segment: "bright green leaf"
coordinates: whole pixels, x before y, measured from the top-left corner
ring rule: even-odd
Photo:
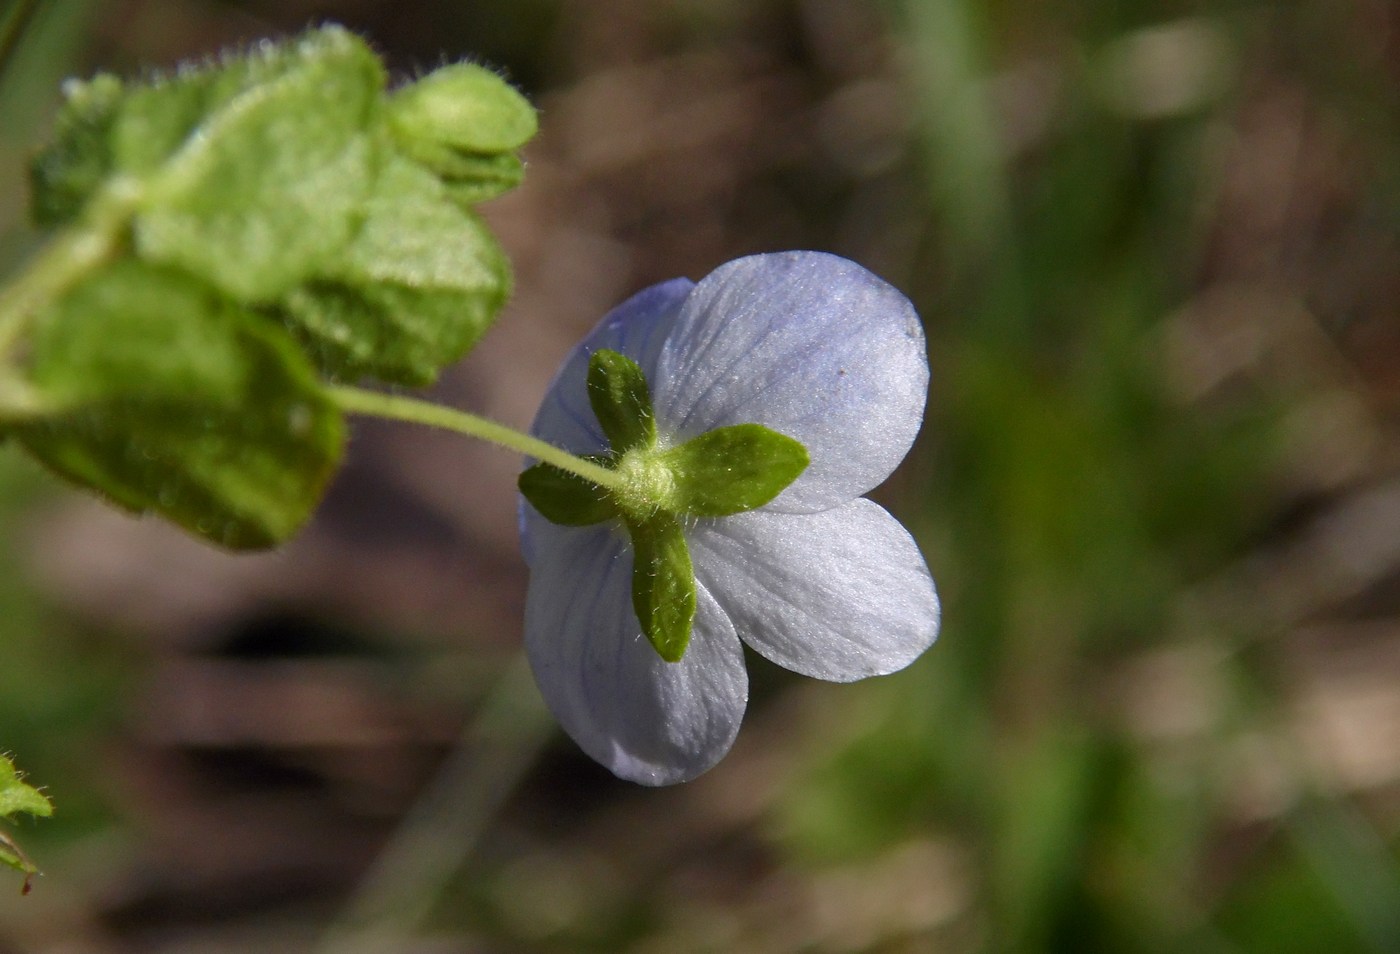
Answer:
[[[109,75],[68,85],[53,144],[36,157],[32,170],[35,220],[46,225],[76,220],[104,186],[120,181],[123,194],[134,197],[133,240],[142,259],[179,265],[244,301],[268,300],[295,286],[317,266],[335,257],[352,239],[374,182],[385,70],[365,43],[340,27],[326,27],[285,43],[263,43],[247,53],[125,86]]]
[[[634,566],[632,584],[633,606],[643,632],[661,657],[668,662],[677,662],[682,658],[690,640],[696,608],[696,584],[688,548],[679,522],[667,513],[659,512],[647,520],[627,523],[634,550]]]
[[[40,318],[30,347],[30,378],[47,416],[16,428],[16,434],[34,455],[52,469],[134,511],[155,511],[207,539],[234,549],[274,546],[296,531],[316,505],[343,449],[343,424],[302,355],[282,331],[220,298],[213,290],[177,272],[126,261],[94,274]]]
[[[285,45],[270,45],[210,72],[188,71],[130,97],[116,125],[118,172],[131,168],[143,182],[142,203],[135,222],[136,246],[144,258],[178,264],[242,300],[270,299],[303,281],[309,273],[343,251],[359,224],[363,204],[373,184],[374,156],[368,131],[379,110],[384,71],[366,44],[343,29],[329,26]],[[147,142],[168,145],[173,139],[175,150],[156,163]],[[196,125],[188,126],[189,117],[203,113]]]
[[[377,58],[362,41],[339,27],[327,27],[283,44],[262,44],[247,54],[125,86],[108,75],[68,85],[53,144],[38,156],[32,168],[35,218],[43,225],[74,221],[104,186],[117,182],[135,201],[134,239],[138,253],[147,260],[178,264],[245,301],[271,298],[300,282],[312,268],[336,256],[353,237],[374,179],[377,125],[381,116],[384,75]]]
[[[749,423],[719,428],[705,433],[663,453],[660,458],[670,469],[675,479],[674,499],[679,512],[700,516],[717,517],[748,511],[769,503],[804,471],[809,462],[808,452],[800,442],[761,425]]]
[[[459,157],[458,167],[461,173],[453,175],[442,174],[442,180],[450,198],[459,205],[470,206],[508,191],[519,185],[523,178],[525,169],[523,161],[513,154]]]
[[[450,199],[463,207],[469,207],[515,188],[524,177],[524,164],[519,157],[511,153],[485,155],[464,153],[448,147],[429,145],[416,149],[412,157],[440,178]]]
[[[0,818],[10,819],[15,815],[21,813],[44,817],[52,816],[53,811],[52,803],[41,792],[23,782],[12,761],[0,754]],[[31,876],[38,873],[38,869],[14,840],[7,834],[0,832],[0,863],[26,875],[22,891],[28,894]]]
[[[312,281],[283,299],[283,316],[323,372],[342,381],[371,376],[393,383],[420,385],[431,383],[443,367],[456,361],[478,341],[508,297],[510,285],[509,262],[479,218],[448,201],[441,183],[427,171],[405,159],[393,156],[383,170],[375,194],[366,207],[367,218],[350,248]]]
[[[466,208],[514,188],[522,180],[524,165],[514,152],[536,133],[537,115],[525,98],[489,70],[471,63],[446,66],[391,95],[388,109],[389,125],[400,151],[441,178],[451,200]]]
[[[620,455],[634,448],[650,448],[656,441],[655,418],[645,374],[633,360],[615,351],[602,349],[591,354],[586,385],[590,404],[615,454]]]
[[[24,783],[13,763],[8,757],[0,755],[0,817],[9,819],[17,814],[24,813],[45,817],[52,815],[53,809],[49,800],[38,790]]]
[[[539,463],[522,472],[518,479],[518,488],[533,507],[550,522],[567,526],[588,526],[618,517],[619,512],[611,497],[595,484],[583,478],[548,464]],[[609,458],[598,456],[586,458],[600,464],[606,464]]]
[[[523,96],[490,70],[475,64],[464,63],[445,66],[395,92],[389,102],[390,125],[405,151],[416,156],[420,144],[442,145],[464,153],[487,154],[507,152],[517,149],[536,134],[538,124],[535,110]]]

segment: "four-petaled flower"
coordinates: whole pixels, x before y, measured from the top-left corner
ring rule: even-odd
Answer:
[[[733,744],[747,702],[748,684],[741,641],[781,666],[819,679],[849,681],[902,669],[935,641],[940,607],[926,564],[910,534],[883,509],[861,496],[885,480],[909,450],[922,420],[929,378],[923,332],[910,302],[894,288],[853,262],[820,252],[790,252],[747,257],[723,265],[697,284],[679,278],[642,291],[612,311],[565,360],[531,428],[535,436],[578,455],[607,455],[610,447],[586,394],[591,355],[607,348],[635,361],[650,384],[658,447],[672,447],[719,428],[756,422],[802,443],[810,465],[770,503],[734,516],[681,518],[696,578],[693,633],[681,659],[668,663],[643,634],[633,602],[634,547],[619,519],[586,526],[559,526],[522,501],[523,550],[531,569],[525,619],[526,646],[537,683],[554,716],[585,751],[620,777],[655,786],[689,780],[714,765]]]

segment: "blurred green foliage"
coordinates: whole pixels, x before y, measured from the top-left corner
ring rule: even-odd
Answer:
[[[474,345],[506,299],[511,277],[505,257],[462,196],[489,197],[513,185],[495,170],[496,159],[520,167],[513,153],[537,128],[532,106],[495,74],[475,66],[450,66],[387,96],[385,68],[366,42],[345,28],[330,25],[128,83],[109,74],[66,82],[53,137],[32,162],[33,219],[57,232],[0,296],[0,349],[6,402],[2,427],[53,471],[133,512],[159,514],[205,540],[234,549],[267,548],[286,541],[313,513],[343,455],[344,423],[316,372],[336,381],[375,376],[397,383],[427,384]]]
[[[904,0],[890,9],[911,50],[930,240],[918,265],[923,313],[930,316],[935,380],[926,435],[928,489],[917,521],[947,604],[942,643],[913,671],[888,680],[856,733],[793,786],[777,824],[794,856],[815,864],[872,855],[919,833],[950,838],[973,857],[984,949],[1004,951],[1386,951],[1400,945],[1400,922],[1383,905],[1397,903],[1394,861],[1385,863],[1371,923],[1341,899],[1378,890],[1345,865],[1321,872],[1287,834],[1219,898],[1204,893],[1228,808],[1209,747],[1225,738],[1203,739],[1175,789],[1163,783],[1157,754],[1106,711],[1101,687],[1118,663],[1152,647],[1202,643],[1219,650],[1221,667],[1248,681],[1248,664],[1231,654],[1255,633],[1218,626],[1182,632],[1179,596],[1240,552],[1273,516],[1284,395],[1259,394],[1209,415],[1170,397],[1161,320],[1192,296],[1204,247],[1193,213],[1218,185],[1204,147],[1236,96],[1260,35],[1292,41],[1319,24],[1320,4],[1195,4],[1177,41],[1208,45],[1210,77],[1169,77],[1202,93],[1165,113],[1102,96],[1114,56],[1184,10],[1166,4],[982,4],[957,0]],[[1032,157],[1008,161],[988,94],[994,75],[1038,29],[1075,48],[1061,81],[1058,121]],[[1347,76],[1354,105],[1384,99],[1393,118],[1398,98],[1379,74]],[[1245,724],[1271,717],[1247,692],[1230,703]],[[1386,128],[1372,128],[1384,168],[1400,158]],[[1373,831],[1368,845],[1329,844],[1342,853],[1386,848]]]

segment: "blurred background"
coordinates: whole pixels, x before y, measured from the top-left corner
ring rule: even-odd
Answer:
[[[642,286],[757,251],[817,247],[853,258],[909,293],[926,321],[933,372],[929,414],[916,451],[877,496],[916,533],[946,603],[941,641],[906,672],[850,686],[821,685],[752,659],[753,703],[733,754],[696,783],[654,792],[617,781],[582,755],[544,716],[519,654],[525,574],[514,533],[513,455],[405,426],[357,422],[348,463],[312,526],[279,553],[233,557],[70,492],[10,448],[0,448],[0,744],[57,802],[56,818],[11,829],[46,871],[29,897],[0,878],[0,953],[158,952],[1400,952],[1400,5],[1388,0],[419,0],[48,0],[2,13],[31,15],[0,79],[0,271],[12,273],[41,240],[26,226],[26,157],[47,135],[62,78],[105,70],[130,75],[332,18],[369,37],[401,79],[465,56],[501,69],[543,112],[524,187],[484,208],[516,265],[517,293],[493,332],[435,391],[438,399],[525,427],[561,356],[609,307]]]

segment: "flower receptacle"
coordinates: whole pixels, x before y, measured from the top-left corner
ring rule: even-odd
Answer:
[[[523,472],[518,485],[526,498],[548,521],[577,527],[619,520],[625,527],[634,552],[633,603],[642,630],[663,660],[679,662],[690,639],[696,603],[694,578],[682,518],[727,516],[759,508],[774,499],[805,470],[810,460],[802,443],[753,422],[714,429],[676,446],[668,446],[657,432],[652,397],[644,372],[630,357],[602,348],[590,356],[586,387],[591,409],[610,445],[609,454],[589,458],[610,470],[617,479],[604,486],[548,464],[540,463]]]

